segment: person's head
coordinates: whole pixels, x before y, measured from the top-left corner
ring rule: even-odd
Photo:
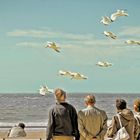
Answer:
[[[95,97],[94,95],[87,95],[84,100],[86,105],[89,106],[87,105],[92,105],[92,107],[95,103],[96,102]]]
[[[140,112],[140,99],[136,99],[134,102],[134,109],[136,112]]]
[[[55,90],[55,97],[58,102],[65,102],[66,98],[66,92],[59,88]]]
[[[116,106],[117,110],[121,110],[126,109],[127,104],[125,100],[123,99],[116,99]]]
[[[24,129],[25,128],[25,124],[23,123],[19,123],[18,126]]]

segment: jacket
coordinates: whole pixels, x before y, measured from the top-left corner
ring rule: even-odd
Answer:
[[[125,127],[127,132],[128,132],[129,136],[130,136],[129,140],[136,140],[137,130],[138,132],[138,127],[135,119],[134,116],[133,112],[129,109],[124,109],[119,111],[118,111],[120,115],[120,119],[123,127]],[[116,115],[112,118],[112,122],[108,129],[107,134],[108,137],[114,137],[116,133],[120,128],[119,120],[118,119],[117,115]]]
[[[134,115],[137,123],[138,125],[138,133],[136,134],[137,140],[140,140],[140,112],[136,112]]]
[[[21,137],[25,137],[26,135],[26,133],[23,128],[19,127],[20,126],[16,126],[14,127],[11,129],[10,129],[8,133],[8,137],[12,138]]]
[[[47,131],[46,140],[50,140],[53,136],[74,136],[75,138],[75,140],[79,140],[78,121],[77,123],[77,113],[74,107],[71,105],[65,102],[63,103],[56,103],[56,105],[50,109],[49,114],[49,118],[48,122]]]
[[[96,140],[103,140],[104,138],[104,136],[107,130],[107,116],[105,112],[105,111],[99,109],[95,107],[89,106],[87,108],[82,110],[78,112],[78,126],[80,134],[80,140],[90,140],[95,137],[98,139]]]

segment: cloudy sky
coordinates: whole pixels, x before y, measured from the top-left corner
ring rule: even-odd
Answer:
[[[107,93],[140,93],[140,46],[136,45],[126,45],[124,42],[129,39],[140,41],[140,7],[139,9],[140,1],[138,0],[106,0],[108,1],[100,0],[19,0],[0,0],[0,93],[37,93],[40,86],[46,84],[47,84],[49,88],[55,88],[59,87],[64,89],[69,92],[84,92]],[[121,17],[119,18],[108,26],[103,25],[100,21],[102,16],[109,16],[118,9],[124,9],[130,15],[127,17]],[[58,76],[58,70],[69,70],[75,72],[79,72],[87,76],[88,80],[72,80],[67,77]],[[61,53],[58,53],[48,48],[43,48],[47,41],[54,41],[61,49]],[[99,61],[107,61],[113,63],[113,66],[109,68],[101,68],[95,65]],[[117,35],[117,39],[113,40],[104,36],[102,31],[111,31]]]

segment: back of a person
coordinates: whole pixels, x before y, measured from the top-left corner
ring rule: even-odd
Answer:
[[[121,127],[121,123],[123,128],[124,126],[125,128],[128,133],[130,138],[127,140],[135,140],[136,138],[136,123],[133,112],[129,109],[127,109],[127,104],[125,100],[123,99],[116,99],[116,103],[117,115],[116,115],[112,118],[112,122],[108,129],[107,134],[108,137],[110,138],[114,137],[117,133],[117,132]],[[118,113],[120,117],[120,121],[122,122],[119,122]]]
[[[64,135],[68,134],[66,135],[71,136],[73,132],[73,127],[71,122],[72,122],[73,113],[72,106],[67,103],[58,103],[60,104],[55,104],[57,105],[53,108],[54,114],[54,135]]]
[[[84,100],[85,102],[86,108],[84,109],[79,111],[78,114],[78,126],[80,134],[80,140],[104,140],[104,137],[107,130],[107,116],[105,112],[105,111],[99,109],[95,107],[95,101],[96,103],[95,96],[93,95],[87,95]]]
[[[87,107],[87,108],[82,110],[84,117],[84,121],[86,130],[94,136],[95,136],[99,133],[101,128],[103,125],[103,120],[104,122],[103,118],[103,115],[101,111],[102,110],[100,110],[95,107]]]
[[[25,131],[23,131],[25,130],[20,127],[16,126],[12,128],[9,135],[10,138],[23,137],[27,136],[26,135]]]
[[[120,118],[122,123],[122,127],[123,125],[126,129],[126,130],[128,133],[130,137],[129,140],[134,140],[134,136],[135,138],[134,133],[135,121],[134,116],[131,110],[127,109],[126,109],[122,110],[122,111],[120,115]],[[119,124],[118,119],[117,120],[117,124]]]

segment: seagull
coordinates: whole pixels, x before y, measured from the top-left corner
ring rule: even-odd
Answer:
[[[71,73],[73,72],[67,71],[65,71],[59,70],[59,74],[63,76],[71,76]]]
[[[130,44],[131,44],[134,45],[132,44],[140,45],[140,41],[128,40],[126,41],[125,42],[125,43]]]
[[[102,23],[105,25],[108,25],[113,21],[107,16],[102,17],[102,20],[99,22]]]
[[[97,65],[101,67],[107,67],[112,66],[112,63],[107,62],[103,62],[99,61],[96,65]]]
[[[53,42],[47,42],[47,45],[44,47],[47,48],[48,47],[56,51],[56,52],[60,52],[59,48],[60,50],[60,48],[56,46],[57,45]]]
[[[74,72],[72,73],[71,74],[71,79],[82,80],[84,79],[85,80],[89,78],[85,76],[84,75],[79,73]]]
[[[111,37],[112,39],[116,39],[117,36],[113,33],[112,32],[104,31],[104,33],[102,33],[108,37]]]
[[[119,17],[124,16],[128,16],[128,12],[127,14],[124,10],[116,10],[118,11],[112,14],[111,15],[111,20],[114,21]]]
[[[44,96],[45,94],[49,93],[53,93],[54,92],[53,89],[50,89],[46,86],[41,86],[40,90],[39,88],[39,93]]]

